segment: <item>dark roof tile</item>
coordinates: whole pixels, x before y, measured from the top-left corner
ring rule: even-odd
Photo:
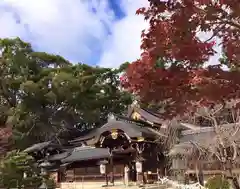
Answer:
[[[79,161],[101,159],[105,158],[109,158],[110,156],[109,150],[106,148],[98,148],[90,147],[86,146],[88,147],[82,147],[76,148],[72,151],[71,155],[70,155],[60,161],[63,163],[66,163]]]

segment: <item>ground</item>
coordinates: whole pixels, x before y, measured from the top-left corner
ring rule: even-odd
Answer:
[[[124,189],[128,188],[133,189],[139,189],[140,187],[135,185],[131,185],[127,187],[122,183],[124,182],[116,182],[115,185],[116,186],[101,187],[106,183],[102,182],[73,182],[71,183],[62,183],[61,188],[59,189],[103,189],[101,188],[110,189]],[[150,189],[162,189],[166,188],[166,187],[162,185],[155,184],[153,185],[146,185],[145,187],[141,187],[141,188]]]

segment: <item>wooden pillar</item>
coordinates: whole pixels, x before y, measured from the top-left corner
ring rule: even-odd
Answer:
[[[144,185],[147,184],[148,180],[148,173],[144,171],[143,174],[143,183]]]
[[[58,170],[57,173],[57,182],[55,183],[58,183],[62,182],[62,175],[61,170]]]
[[[76,168],[73,168],[73,182],[76,182]]]
[[[111,154],[110,161],[110,181],[114,186],[114,166],[113,157]]]
[[[108,187],[108,175],[106,171],[105,176],[106,187],[107,185]]]

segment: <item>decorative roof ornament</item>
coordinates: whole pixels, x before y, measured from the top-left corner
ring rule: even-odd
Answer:
[[[137,112],[133,112],[132,117],[134,120],[140,120],[141,119],[141,115]]]
[[[116,140],[118,137],[118,131],[115,129],[114,128],[111,132],[112,139]]]

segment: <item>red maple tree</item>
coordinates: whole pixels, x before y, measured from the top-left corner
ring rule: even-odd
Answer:
[[[138,9],[136,13],[144,16],[150,25],[148,30],[142,32],[142,41],[141,48],[143,52],[140,59],[130,64],[122,80],[123,86],[127,89],[140,96],[141,102],[154,102],[155,104],[161,102],[168,102],[168,108],[166,113],[171,116],[181,113],[199,103],[207,105],[215,103],[222,103],[227,100],[240,97],[240,75],[238,71],[240,56],[240,0],[219,0],[221,1],[210,0],[149,0],[149,7],[145,7]],[[210,57],[217,53],[213,48],[217,45],[221,45],[222,49],[222,59],[218,61],[213,65],[206,64]],[[210,35],[208,39],[204,41],[200,39],[199,33]],[[215,39],[221,40],[221,44],[216,44]],[[228,69],[223,69],[223,65],[227,66]]]

